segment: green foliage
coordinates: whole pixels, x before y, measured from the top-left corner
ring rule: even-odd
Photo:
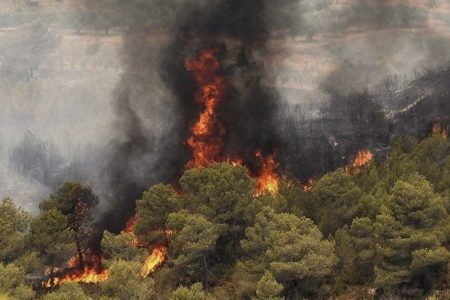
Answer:
[[[192,287],[187,287],[181,286],[175,290],[172,294],[169,300],[206,300],[207,296],[201,283],[196,283],[191,286]]]
[[[364,299],[368,288],[382,288],[396,294],[396,288],[443,289],[450,278],[450,159],[449,141],[437,134],[418,142],[410,138],[395,138],[385,162],[375,161],[353,174],[341,169],[329,173],[314,181],[311,192],[304,191],[301,183],[281,179],[278,194],[255,195],[255,181],[249,177],[247,169],[223,163],[186,171],[180,180],[180,193],[167,185],[157,185],[149,188],[137,202],[137,217],[133,233],[113,234],[105,230],[101,244],[104,266],[109,269],[109,279],[97,286],[66,284],[42,297],[44,299],[151,299],[157,297],[163,299],[277,299],[322,298],[344,292]],[[90,189],[77,183],[66,183],[41,204],[41,212],[33,218],[6,198],[0,205],[0,296],[22,299],[34,298],[32,290],[25,283],[25,274],[34,276],[39,266],[62,266],[69,257],[82,250],[83,237],[89,237],[90,209],[98,201]],[[136,236],[139,241],[167,248],[168,257],[164,265],[152,274],[152,279],[141,277],[142,262],[148,255],[148,249],[136,247]],[[351,122],[363,122],[359,116]]]
[[[69,228],[78,233],[81,227],[86,221],[90,219],[90,209],[98,204],[98,200],[89,187],[81,185],[80,183],[74,182],[65,182],[58,190],[47,199],[41,202],[40,207],[41,211],[55,210],[59,211],[67,217]]]
[[[250,280],[257,284],[255,278],[261,278],[265,270],[270,270],[275,276],[279,282],[283,283],[285,287],[290,286],[298,293],[297,286],[301,283],[321,281],[331,273],[337,261],[334,251],[334,246],[332,242],[323,239],[320,232],[310,219],[285,213],[277,214],[270,207],[266,207],[257,215],[255,225],[246,229],[246,238],[241,242],[245,258],[239,262],[238,267],[243,274],[247,273],[243,281]],[[255,289],[256,286],[249,284],[249,288]]]
[[[442,231],[445,224],[447,216],[442,198],[439,194],[435,194],[431,185],[423,176],[415,174],[404,181],[400,180],[396,183],[391,192],[390,199],[383,211],[376,219],[375,228],[378,242],[376,246],[377,260],[375,267],[376,278],[374,283],[379,286],[397,285],[410,282],[418,277],[426,285],[437,285],[441,282],[435,280],[434,276],[446,268],[449,260],[449,252],[442,247],[445,237]],[[440,259],[436,259],[436,254],[439,254]]]
[[[263,206],[270,206],[277,211],[282,212],[288,212],[295,215],[300,216],[305,216],[305,212],[312,211],[311,206],[312,208],[313,204],[311,200],[310,193],[304,192],[304,187],[297,182],[293,181],[288,181],[283,178],[280,182],[279,191],[279,195],[275,198],[284,198],[280,202],[284,201],[285,203],[283,211],[272,205],[275,199],[273,197]],[[281,204],[279,207],[283,207]]]
[[[39,269],[40,265],[40,261],[39,254],[37,251],[33,250],[28,250],[16,259],[14,260],[14,264],[24,269],[24,270],[28,275],[28,273],[32,273]]]
[[[435,194],[431,185],[424,177],[417,174],[414,174],[405,181],[399,180],[395,185],[391,192],[391,198],[387,206],[398,221],[404,225],[416,228],[424,228],[431,227],[442,221],[446,214],[442,197],[438,194]]]
[[[330,234],[334,234],[336,230],[345,225],[349,225],[354,217],[357,216],[359,207],[358,202],[362,195],[362,191],[353,180],[351,176],[342,169],[337,170],[322,177],[313,187],[313,198],[317,201],[320,208],[316,215],[316,219],[322,232],[326,235]]]
[[[152,243],[159,243],[166,240],[165,231],[165,227],[168,215],[173,212],[175,212],[182,207],[181,199],[170,186],[160,184],[154,186],[147,190],[137,202],[137,213],[139,217],[136,221],[135,226],[135,232],[140,238]]]
[[[37,250],[46,263],[52,264],[52,265],[62,259],[63,260],[77,252],[76,251],[76,247],[75,234],[72,230],[68,229],[68,222],[66,217],[59,211],[53,209],[45,211],[40,214],[31,222],[29,239],[30,246]]]
[[[382,180],[386,183],[388,187],[393,187],[397,180],[401,179],[405,179],[416,172],[424,176],[432,183],[434,187],[438,188],[437,191],[442,191],[446,189],[440,183],[448,167],[446,163],[450,154],[450,141],[439,134],[434,134],[417,144],[409,138],[403,137],[396,138],[392,143],[392,148],[387,160],[380,169],[381,169]]]
[[[97,200],[95,196],[90,189],[90,188],[82,186],[80,183],[74,182],[66,182],[57,189],[56,193],[52,194],[48,199],[42,201],[39,205],[40,209],[44,211],[54,209],[59,211],[65,215],[70,215],[71,218],[75,218],[77,213],[81,213],[84,208],[83,205],[89,207],[96,204]]]
[[[89,299],[85,294],[83,290],[78,284],[74,283],[66,283],[61,286],[55,291],[47,294],[41,299],[46,300],[72,300],[76,299],[77,300],[87,300]]]
[[[174,269],[178,276],[185,279],[181,282],[189,282],[198,278],[202,278],[205,285],[208,285],[208,277],[210,270],[212,258],[215,250],[217,240],[224,227],[213,223],[209,221],[203,216],[199,214],[193,214],[185,210],[176,213],[170,214],[167,223],[167,227],[174,232],[170,245],[170,263],[174,264]]]
[[[79,256],[80,254],[89,248],[90,235],[96,231],[92,222],[91,209],[98,204],[98,200],[96,196],[89,187],[81,185],[80,183],[74,182],[66,182],[58,188],[56,192],[47,199],[41,202],[40,207],[43,212],[54,210],[59,212],[67,218],[67,228],[73,231],[75,235],[76,248]]]
[[[4,199],[0,205],[0,262],[7,263],[11,263],[21,255],[22,255],[25,250],[25,236],[29,226],[30,217],[26,212],[19,208],[9,199]]]
[[[356,284],[363,284],[368,282],[372,282],[374,275],[375,239],[374,225],[371,219],[365,217],[363,218],[356,218],[354,219],[350,228],[346,226],[336,232],[335,238],[336,242],[336,250],[339,261],[339,269],[341,280],[347,283]]]
[[[25,275],[24,270],[12,264],[4,265],[0,263],[0,295],[4,294],[14,299],[22,300],[30,299],[34,299],[34,293],[31,288],[25,284]]]
[[[117,235],[115,235],[105,230],[103,237],[101,241],[101,246],[102,252],[107,260],[114,260],[121,259],[127,261],[134,260],[139,261],[146,254],[146,250],[138,248],[134,245],[135,241],[135,238],[133,234],[125,233],[123,232]]]
[[[277,296],[280,295],[283,290],[283,285],[279,284],[274,277],[270,271],[266,271],[260,280],[258,281],[256,291],[256,296],[251,299],[258,300],[281,300],[285,298],[279,297]]]
[[[181,187],[186,194],[186,202],[190,210],[201,214],[214,223],[221,224],[238,225],[246,221],[251,221],[251,214],[248,209],[252,198],[255,185],[254,181],[249,177],[246,169],[242,167],[237,167],[227,164],[215,164],[207,168],[187,170],[180,180]]]
[[[111,264],[109,270],[109,279],[105,282],[100,284],[102,296],[113,299],[123,299],[144,300],[151,299],[154,294],[153,281],[148,278],[142,278],[140,274],[141,268],[141,264],[137,262],[120,260],[117,260]]]
[[[428,181],[432,183],[435,187],[438,183],[443,174],[443,168],[445,164],[445,159],[450,156],[450,142],[447,138],[443,138],[440,134],[433,134],[432,136],[424,140],[418,144],[413,153],[413,159],[416,166],[416,170],[421,174],[426,177]]]
[[[216,255],[220,257],[220,264],[232,264],[238,256],[240,250],[240,246],[239,242],[244,236],[245,227],[251,225],[255,216],[255,212],[259,210],[260,202],[254,200],[255,181],[249,177],[247,169],[239,166],[233,166],[229,164],[221,163],[212,165],[207,168],[194,169],[186,171],[180,180],[180,184],[185,195],[182,202],[186,204],[186,209],[192,213],[203,215],[208,221],[221,226],[227,225],[227,229],[221,231],[216,250]],[[200,278],[196,281],[203,281]],[[270,196],[268,200],[273,200]],[[218,272],[223,274],[223,270]]]

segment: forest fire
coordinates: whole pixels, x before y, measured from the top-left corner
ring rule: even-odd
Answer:
[[[367,150],[360,150],[354,159],[351,164],[345,167],[345,171],[348,173],[352,172],[356,174],[360,174],[361,168],[369,164],[369,163],[373,158],[373,154],[371,151]]]
[[[217,108],[224,99],[226,85],[225,80],[219,73],[220,69],[220,64],[214,50],[206,49],[201,51],[196,59],[186,59],[184,63],[186,70],[192,73],[199,90],[195,96],[195,101],[201,104],[203,108],[197,120],[192,127],[186,142],[192,152],[192,159],[186,164],[186,168],[199,168],[206,167],[215,162],[227,162],[235,166],[245,166],[244,160],[238,157],[227,157],[223,152],[223,138],[226,130],[217,117]],[[81,259],[76,257],[70,258],[66,270],[54,269],[48,276],[48,280],[42,284],[46,287],[52,287],[67,282],[75,282],[94,283],[103,282],[108,279],[108,270],[103,268],[101,264],[101,255],[84,255]],[[277,172],[278,165],[273,154],[265,156],[259,149],[256,154],[260,167],[258,172],[250,172],[257,181],[255,195],[269,194],[274,196],[278,193],[280,176]],[[134,215],[127,222],[123,231],[133,237],[132,243],[134,247],[149,249],[149,254],[145,261],[141,270],[141,275],[146,278],[167,260],[167,244],[152,246],[140,240],[134,233],[134,226],[138,216]],[[163,233],[166,237],[173,232],[167,231]],[[62,274],[61,276],[55,274]]]
[[[241,158],[225,159],[222,156],[223,137],[225,133],[225,130],[221,123],[216,119],[217,108],[224,96],[225,82],[224,78],[219,75],[220,63],[215,55],[215,51],[211,49],[206,49],[201,51],[197,60],[185,59],[185,68],[192,73],[199,88],[195,98],[196,102],[201,103],[204,108],[200,115],[198,120],[191,129],[191,136],[186,140],[192,151],[193,159],[187,163],[187,168],[196,168],[208,166],[212,163],[226,160],[230,163],[236,166],[245,164]],[[278,165],[275,160],[274,155],[270,155],[265,158],[260,151],[256,151],[256,156],[260,161],[261,165],[261,169],[257,178],[258,187],[256,193],[258,195],[268,192],[273,195],[278,192],[279,176],[276,171]]]
[[[353,161],[352,165],[354,168],[358,168],[362,167],[366,165],[371,161],[373,157],[373,153],[371,151],[367,150],[360,150]]]
[[[204,167],[220,159],[222,147],[222,138],[225,132],[223,127],[216,118],[216,111],[218,104],[222,101],[225,83],[223,78],[217,74],[221,65],[215,55],[214,50],[206,49],[201,52],[197,60],[186,59],[185,64],[186,69],[193,73],[195,80],[200,88],[195,97],[195,101],[203,105],[203,110],[198,120],[191,129],[191,135],[188,139],[187,142],[193,153],[193,159],[188,162],[188,167]]]
[[[256,195],[260,195],[267,192],[273,195],[277,194],[279,187],[279,181],[280,177],[276,170],[279,164],[275,160],[275,156],[271,155],[264,157],[260,150],[256,152],[256,157],[260,160],[261,164],[261,170],[259,176],[255,179],[257,179],[257,188]]]
[[[149,250],[149,255],[146,259],[141,270],[141,274],[143,277],[147,277],[166,261],[167,257],[167,250],[165,245],[159,245]],[[133,235],[133,246],[142,248],[147,247],[146,243],[141,242],[134,234],[134,226],[138,217],[139,216],[135,215],[130,218],[125,227],[124,232]],[[165,234],[169,235],[173,232],[169,231]]]
[[[85,254],[82,261],[76,256],[70,258],[67,264],[69,266],[65,272],[61,272],[58,268],[51,271],[48,275],[49,278],[42,284],[48,288],[69,282],[98,283],[106,281],[108,278],[109,274],[108,270],[103,268],[101,265],[101,255]]]
[[[127,222],[124,230],[122,230],[126,233],[133,233],[134,227],[135,221],[136,223],[137,215],[135,215],[131,217]]]
[[[138,247],[145,247],[145,244],[139,241],[139,240],[134,233],[134,229],[135,223],[137,219],[137,214],[136,214],[130,218],[127,222],[125,227],[123,231],[124,232],[133,236],[133,246]]]
[[[313,188],[314,179],[313,178],[309,178],[307,181],[307,182],[303,187],[303,191],[306,192],[311,192]]]
[[[156,247],[155,247],[145,261],[143,267],[141,271],[141,275],[144,277],[147,277],[166,261],[167,257],[167,250],[165,246],[161,245]]]

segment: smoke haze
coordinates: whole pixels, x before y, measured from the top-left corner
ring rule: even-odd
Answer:
[[[79,180],[92,186],[101,199],[97,212],[97,221],[110,230],[120,230],[125,220],[133,214],[134,202],[147,187],[158,182],[173,182],[182,171],[190,153],[184,142],[200,110],[193,100],[196,89],[195,82],[184,66],[185,57],[195,58],[202,48],[215,48],[222,65],[221,72],[228,84],[226,99],[220,109],[219,118],[226,128],[225,152],[244,158],[250,168],[255,168],[254,150],[261,149],[266,153],[276,153],[285,174],[303,179],[319,174],[345,163],[356,149],[366,147],[382,149],[389,138],[389,120],[378,113],[399,109],[393,98],[383,96],[380,87],[387,78],[396,78],[396,89],[400,90],[415,78],[419,70],[446,64],[450,59],[450,2],[445,0],[429,6],[426,1],[355,1],[301,0],[265,1],[261,0],[171,1],[126,1],[116,4],[106,1],[73,1],[64,3],[40,1],[33,5],[7,3],[0,6],[4,20],[0,34],[0,104],[2,108],[0,122],[0,196],[13,198],[30,210],[36,209],[38,202],[65,180]],[[371,123],[355,123],[349,116],[356,113],[367,118]],[[345,107],[363,102],[367,110],[355,112]]]

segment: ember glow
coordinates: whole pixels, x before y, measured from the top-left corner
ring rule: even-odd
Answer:
[[[277,172],[278,164],[275,159],[275,155],[271,155],[264,157],[260,150],[256,152],[256,157],[260,160],[261,164],[261,170],[257,178],[257,188],[256,195],[260,195],[266,192],[273,195],[277,194],[279,189],[279,183],[280,177]]]
[[[306,185],[303,186],[303,188],[304,192],[311,192],[312,190],[314,181],[313,178],[309,178],[306,184]]]
[[[137,215],[134,215],[134,216],[130,218],[127,222],[124,230],[122,230],[126,233],[133,233],[134,229],[134,225],[136,221],[137,217]]]
[[[193,154],[193,159],[186,165],[191,168],[196,167],[204,167],[212,163],[220,160],[222,145],[222,138],[225,132],[224,128],[216,118],[216,110],[223,97],[225,84],[224,79],[218,75],[220,64],[213,50],[207,49],[201,52],[197,60],[186,59],[185,64],[185,68],[192,73],[199,88],[195,97],[195,101],[203,105],[203,110],[198,120],[191,129],[191,136],[188,138],[187,143],[191,149]]]
[[[50,276],[43,284],[44,286],[49,288],[55,286],[65,283],[70,282],[97,283],[103,282],[107,280],[109,275],[109,271],[101,266],[101,255],[95,255],[87,254],[82,256],[83,260],[81,262],[77,255],[70,258],[67,264],[68,268],[63,272],[59,269],[54,269],[46,275]]]
[[[448,131],[444,128],[442,127],[440,123],[435,123],[433,126],[432,130],[432,134],[435,135],[440,135],[443,137],[441,138],[447,139],[448,137]]]

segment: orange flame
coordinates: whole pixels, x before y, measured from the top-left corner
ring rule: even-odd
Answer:
[[[145,261],[141,271],[141,276],[146,277],[153,272],[166,261],[167,257],[167,250],[165,246],[161,245],[156,247],[155,247]]]
[[[83,257],[83,262],[80,262],[79,258],[75,256],[70,258],[67,264],[68,266],[68,272],[60,276],[52,276],[52,273],[61,271],[57,267],[50,272],[45,272],[50,276],[43,284],[44,286],[49,288],[58,285],[69,282],[97,283],[103,282],[107,280],[109,275],[109,271],[101,266],[101,255],[96,255],[85,254]]]
[[[147,277],[165,262],[167,258],[167,251],[165,245],[160,245],[152,249],[154,250],[149,249],[149,255],[146,259],[141,270],[141,274],[143,277]],[[127,221],[124,231],[125,232],[133,235],[133,246],[143,248],[148,246],[147,244],[139,240],[134,233],[134,226],[137,219],[139,215],[136,214]],[[173,230],[166,230],[165,233],[168,237],[173,234]]]
[[[197,60],[186,59],[185,64],[185,68],[192,73],[199,88],[195,98],[198,103],[202,104],[204,108],[198,120],[191,129],[191,135],[188,139],[187,142],[193,153],[193,160],[187,163],[187,167],[204,167],[214,162],[219,160],[222,148],[222,138],[225,132],[219,121],[216,118],[216,112],[218,105],[222,100],[223,96],[225,83],[223,78],[217,74],[220,68],[220,64],[213,50],[207,49],[201,52]]]
[[[360,150],[357,154],[353,161],[350,165],[345,167],[345,171],[348,173],[354,172],[352,173],[357,174],[361,173],[361,168],[369,164],[369,163],[373,158],[373,154],[371,151],[367,150]]]
[[[124,230],[122,231],[128,234],[131,234],[133,238],[133,245],[136,247],[144,247],[142,242],[140,241],[139,240],[134,233],[134,229],[135,223],[137,219],[137,214],[136,214],[130,218],[127,222]]]
[[[366,165],[371,161],[373,157],[373,153],[371,151],[367,150],[360,150],[353,161],[352,165],[354,168],[358,168],[362,167]]]
[[[276,171],[278,164],[275,160],[274,155],[270,155],[266,157],[264,157],[260,150],[256,152],[256,157],[260,159],[261,165],[261,170],[259,176],[255,179],[257,179],[257,186],[256,195],[260,195],[266,192],[270,193],[270,194],[274,195],[278,192],[279,188],[279,183],[280,177]]]
[[[191,129],[191,136],[188,138],[187,143],[191,149],[193,154],[193,159],[187,163],[187,168],[197,168],[207,166],[215,162],[226,161],[235,166],[239,166],[243,165],[243,161],[238,158],[226,158],[222,156],[223,137],[226,131],[216,117],[217,107],[224,99],[225,82],[224,78],[218,74],[220,69],[220,64],[213,49],[206,49],[201,51],[197,60],[185,59],[185,68],[192,73],[199,88],[195,98],[197,102],[203,105],[203,110],[198,120]],[[264,158],[260,151],[257,151],[256,155],[261,161],[261,170],[257,179],[258,185],[256,195],[267,192],[273,195],[277,193],[279,188],[279,176],[276,171],[278,166],[273,155]]]

